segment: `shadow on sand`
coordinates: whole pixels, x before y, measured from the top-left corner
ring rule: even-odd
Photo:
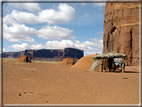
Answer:
[[[124,71],[124,73],[140,73],[137,71]],[[114,71],[114,73],[123,73],[120,71]]]

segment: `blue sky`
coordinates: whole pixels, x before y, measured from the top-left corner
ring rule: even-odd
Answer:
[[[105,3],[4,3],[3,6],[3,52],[23,51],[26,49],[63,49],[69,47],[75,48],[79,49],[84,50],[84,55],[89,55],[98,53],[99,54],[103,53],[102,52],[103,46],[103,25],[104,21]]]

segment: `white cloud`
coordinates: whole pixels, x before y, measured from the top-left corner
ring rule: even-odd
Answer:
[[[84,41],[86,42],[75,41],[74,44],[75,47],[78,48],[85,50],[91,50],[89,49],[96,48],[100,48],[101,49],[103,45],[99,42],[93,41]],[[91,47],[92,47],[93,48],[91,48]]]
[[[15,50],[22,51],[27,49],[31,49],[29,45],[26,43],[22,43],[21,45],[17,44],[16,44],[9,46],[15,49]]]
[[[9,51],[4,48],[3,49],[3,52],[7,52]],[[0,49],[1,51],[1,47]]]
[[[87,41],[81,42],[77,40],[72,41],[70,40],[64,40],[60,41],[47,41],[45,47],[45,48],[50,49],[63,49],[68,47],[80,49],[84,50],[85,55],[94,54],[98,53],[99,54],[103,53],[102,52],[103,44],[102,45],[102,40],[97,40],[97,42],[95,41]]]
[[[76,37],[72,34],[73,30],[69,30],[69,29],[56,26],[46,26],[44,27],[39,30],[38,31],[38,37],[45,39],[60,39],[58,40],[65,39],[75,39]]]
[[[100,32],[96,32],[96,34],[103,34],[105,32],[102,31]]]
[[[55,40],[53,41],[47,41],[45,47],[45,48],[50,49],[63,49],[67,47],[73,47],[74,44],[73,41],[69,40],[65,40],[59,41]]]
[[[13,18],[11,15],[12,14],[6,14],[8,15],[4,16],[3,21],[4,26],[5,25],[12,24],[17,24],[17,23]]]
[[[25,41],[30,43],[34,43],[35,41],[34,39],[28,36],[29,35],[38,35],[39,38],[48,39],[60,39],[58,40],[65,39],[75,39],[76,37],[71,33],[74,31],[67,28],[64,28],[56,26],[47,26],[43,27],[39,30],[37,31],[36,29],[28,27],[23,24],[18,24],[15,20],[10,17],[12,15],[7,15],[4,17],[3,34],[3,38],[7,39],[8,41],[20,43],[21,41]],[[20,17],[22,18],[25,16],[21,17],[23,16]]]
[[[3,38],[7,39],[8,41],[20,43],[21,41],[25,41],[30,43],[34,43],[36,41],[34,39],[26,35],[36,35],[37,33],[36,34],[36,29],[28,27],[23,24],[19,25],[21,24],[13,24],[10,26],[8,27],[5,23],[3,26]]]
[[[10,15],[6,15],[3,19],[3,38],[8,40],[8,41],[20,43],[21,41],[25,41],[30,43],[34,43],[35,41],[34,39],[28,36],[29,35],[37,35],[37,30],[33,28],[28,27],[23,24],[18,24],[16,20],[15,20],[11,17],[11,13]]]
[[[75,15],[75,10],[70,6],[66,4],[61,4],[58,6],[58,10],[48,9],[40,11],[38,16],[34,15],[33,13],[23,12],[15,10],[12,11],[11,14],[7,14],[3,19],[3,38],[8,40],[9,41],[14,42],[21,43],[21,41],[30,42],[28,43],[33,43],[36,41],[32,38],[28,36],[30,35],[38,35],[38,37],[45,39],[75,39],[76,37],[72,34],[73,30],[56,26],[46,26],[37,31],[37,30],[31,27],[28,27],[23,24],[19,24],[22,23],[34,24],[38,23],[47,22],[50,24],[66,22],[72,19]]]
[[[5,24],[4,27],[4,32],[8,32],[15,35],[36,35],[37,33],[36,29],[28,27],[23,24],[19,25],[21,24],[15,24],[11,25],[10,27],[7,27]]]
[[[32,44],[31,49],[42,49],[44,47],[40,44],[36,44],[38,45],[33,45]]]
[[[51,9],[42,10],[39,14],[39,20],[42,20],[44,22],[48,22],[49,24],[53,24],[67,22],[73,19],[75,15],[75,11],[74,8],[66,4],[60,4],[58,7],[58,11]]]
[[[35,24],[41,22],[38,20],[38,16],[35,16],[33,13],[23,12],[17,10],[13,10],[11,14],[10,13],[11,18],[15,19],[19,22],[22,23]],[[26,16],[26,17],[25,18],[25,16]]]
[[[27,49],[43,49],[43,46],[40,44],[34,45],[30,45],[27,43],[24,43],[20,44],[15,44],[8,47],[10,47],[14,49],[19,51],[23,51]]]
[[[90,15],[86,13],[83,15],[86,16],[86,17]]]
[[[85,55],[96,54],[96,53],[101,54],[103,46],[102,41],[103,40],[92,39],[92,41],[87,41],[81,42],[77,40],[71,41],[73,40],[62,40],[58,41],[56,40],[51,41],[47,41],[45,45],[38,44],[36,45],[29,45],[26,43],[22,43],[21,45],[19,44],[15,44],[11,46],[9,46],[19,51],[22,51],[26,49],[44,49],[42,48],[47,49],[63,49],[68,47],[72,48],[76,48],[79,49],[84,50],[84,53]]]
[[[94,41],[92,42],[99,43],[103,43],[103,39],[99,40],[96,38],[90,40]]]
[[[24,9],[29,10],[27,11],[33,12],[41,10],[38,3],[7,3],[10,5],[17,8]]]
[[[77,40],[71,41],[73,40],[64,40],[58,41],[56,40],[52,41],[48,41],[46,42],[46,46],[44,47],[52,49],[53,48],[62,49],[67,47],[71,47],[78,48],[84,50],[92,50],[94,48],[98,48],[102,49],[102,40],[99,40],[95,41],[94,39],[94,42],[92,38],[92,41],[89,41],[81,42]]]
[[[11,14],[10,15],[10,16],[18,21],[18,22],[23,23],[34,24],[46,22],[49,24],[54,24],[67,22],[73,19],[76,13],[73,7],[70,6],[66,4],[59,4],[58,9],[59,10],[49,9],[43,10],[39,12],[37,16],[32,13],[17,11],[18,10],[13,10]]]

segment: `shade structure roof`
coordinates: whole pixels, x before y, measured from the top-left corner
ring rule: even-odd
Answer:
[[[115,58],[123,58],[127,57],[127,55],[118,53],[110,53],[106,54],[98,55],[91,58],[98,59],[102,59]]]

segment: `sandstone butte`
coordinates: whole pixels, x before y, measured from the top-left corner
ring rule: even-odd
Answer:
[[[106,3],[105,8],[105,15],[104,26],[103,43],[103,54],[112,52],[115,53],[123,53],[127,55],[128,56],[125,60],[125,63],[128,65],[139,65],[139,3]]]

